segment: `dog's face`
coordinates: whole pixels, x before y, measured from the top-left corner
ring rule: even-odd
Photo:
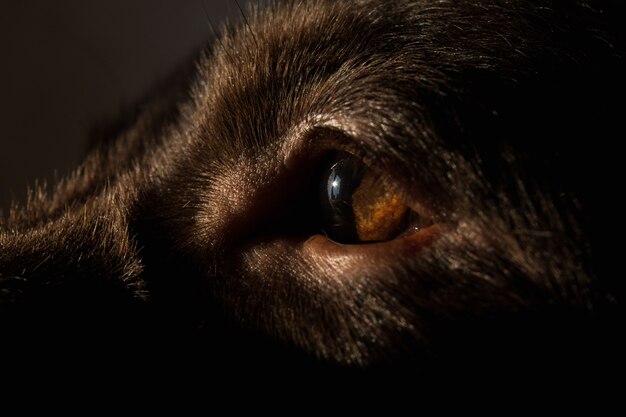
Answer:
[[[604,216],[612,172],[610,157],[598,155],[620,134],[617,116],[624,108],[611,103],[623,93],[621,39],[611,16],[621,10],[619,3],[485,2],[297,1],[250,15],[250,22],[214,44],[197,63],[197,74],[183,98],[156,100],[118,140],[95,150],[75,174],[59,183],[50,194],[36,192],[26,207],[13,209],[0,232],[0,304],[6,328],[68,335],[93,334],[188,338],[195,333],[210,345],[237,346],[237,352],[283,350],[325,362],[359,367],[434,363],[433,358],[455,358],[457,365],[473,355],[502,358],[521,353],[549,359],[571,340],[585,341],[617,307],[619,295],[603,252]]]

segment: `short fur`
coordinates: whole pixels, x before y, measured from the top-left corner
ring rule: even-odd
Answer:
[[[158,341],[177,339],[180,351],[213,364],[330,366],[345,369],[405,367],[442,372],[469,368],[504,372],[533,369],[549,372],[596,367],[588,355],[599,354],[611,364],[612,333],[616,332],[622,297],[617,249],[606,237],[617,235],[621,217],[610,208],[620,185],[619,161],[613,146],[624,137],[624,3],[620,1],[481,0],[467,1],[317,1],[285,1],[268,10],[250,10],[249,24],[228,33],[197,61],[197,74],[183,95],[156,99],[114,143],[97,148],[74,174],[47,190],[36,189],[25,207],[13,207],[0,230],[0,317],[6,336],[20,346],[20,336],[95,340],[92,350],[118,343],[160,350]],[[360,247],[324,251],[311,244],[311,214],[317,195],[308,187],[322,152],[328,149],[347,149],[392,176],[411,202],[426,208],[443,227],[440,238],[409,253],[379,243],[377,250]]]

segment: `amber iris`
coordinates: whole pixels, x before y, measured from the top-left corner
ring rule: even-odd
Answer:
[[[349,154],[344,153],[334,158],[324,172],[321,183],[321,191],[323,230],[330,238],[340,243],[351,243],[385,241],[393,239],[407,229],[410,219],[414,214],[404,202],[399,193],[394,189],[393,184],[386,176],[367,167],[357,158]]]

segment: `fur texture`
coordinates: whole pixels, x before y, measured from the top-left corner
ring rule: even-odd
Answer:
[[[93,338],[99,342],[154,345],[151,341],[174,340],[209,363],[334,366],[344,369],[399,366],[437,371],[473,368],[503,372],[527,368],[558,373],[574,363],[579,370],[595,368],[588,355],[601,354],[609,363],[622,300],[617,248],[607,242],[620,218],[611,209],[619,178],[619,162],[612,148],[624,135],[623,1],[368,1],[340,2],[319,0],[283,2],[268,10],[251,10],[250,24],[229,32],[197,61],[197,74],[181,96],[159,98],[146,107],[132,128],[112,143],[98,147],[72,176],[51,187],[34,191],[25,207],[13,207],[0,230],[0,312],[5,334],[54,335],[55,339]],[[393,178],[409,202],[429,212],[442,229],[437,239],[408,249],[395,241],[369,245],[333,245],[315,238],[315,174],[324,151],[347,150]]]

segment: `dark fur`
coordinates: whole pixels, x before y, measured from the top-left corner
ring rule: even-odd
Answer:
[[[251,27],[241,27],[217,43],[201,58],[187,98],[155,100],[117,141],[94,151],[76,173],[53,187],[53,191],[36,190],[25,207],[14,207],[0,230],[0,311],[8,345],[21,345],[26,335],[43,342],[81,339],[86,350],[135,346],[214,364],[251,364],[366,367],[413,366],[423,369],[521,370],[528,366],[550,372],[596,368],[591,356],[611,363],[622,292],[617,249],[606,236],[619,235],[620,214],[610,204],[621,188],[618,158],[611,149],[624,137],[623,1],[486,1],[321,1],[289,2],[269,12],[250,12]],[[447,229],[437,241],[412,255],[361,259],[347,254],[342,264],[330,255],[304,253],[299,243],[283,249],[255,241],[270,231],[309,235],[309,183],[320,149],[347,148],[392,175],[411,199],[428,208]],[[179,348],[173,352],[162,347],[175,339]]]

